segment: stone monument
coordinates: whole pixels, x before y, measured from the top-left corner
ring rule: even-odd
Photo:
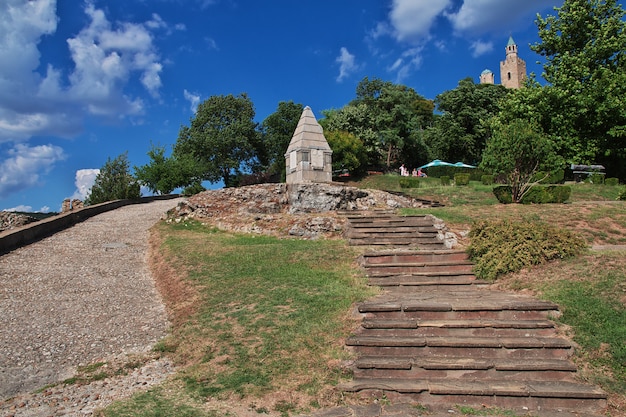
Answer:
[[[332,151],[323,133],[323,129],[317,121],[310,107],[306,105],[300,118],[285,155],[286,163],[286,184],[311,183],[328,183],[332,182]]]

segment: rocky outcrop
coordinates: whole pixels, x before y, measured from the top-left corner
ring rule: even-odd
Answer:
[[[187,218],[192,218],[228,230],[240,232],[311,238],[339,236],[344,227],[345,218],[338,216],[338,211],[348,211],[382,209],[393,209],[405,207],[421,207],[424,203],[406,196],[392,194],[376,190],[366,190],[335,184],[305,183],[307,184],[265,184],[205,191],[190,197],[168,213],[168,220],[179,222]]]
[[[28,224],[34,222],[38,221],[36,218],[23,214],[12,212],[4,211],[0,211],[0,231],[8,230]]]

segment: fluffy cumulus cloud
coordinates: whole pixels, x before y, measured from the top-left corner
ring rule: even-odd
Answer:
[[[452,5],[452,0],[440,0],[436,1],[426,0],[393,0],[392,7],[389,15],[389,19],[393,29],[394,36],[400,41],[405,41],[413,43],[422,42],[428,39],[430,35],[431,28],[436,18]]]
[[[337,82],[341,82],[346,78],[359,69],[355,60],[355,56],[349,52],[347,48],[341,47],[340,51],[340,55],[336,59],[336,61],[339,65],[339,74],[337,78]]]
[[[54,167],[55,163],[62,160],[66,157],[62,149],[58,146],[50,145],[29,146],[25,144],[17,144],[6,153],[8,157],[0,163],[0,198],[3,198],[26,187],[41,185],[43,176],[49,172]]]
[[[156,98],[162,85],[161,76],[163,66],[154,43],[153,31],[167,29],[167,25],[159,15],[153,14],[149,21],[140,23],[122,22],[111,23],[103,10],[98,9],[88,0],[83,9],[90,22],[65,44],[73,63],[70,73],[41,61],[40,42],[45,35],[55,35],[58,23],[55,0],[2,0],[0,4],[0,98],[0,142],[23,141],[35,135],[47,135],[70,137],[79,133],[86,110],[90,114],[111,117],[123,117],[141,114],[144,108],[142,97],[131,96],[126,89],[135,79],[151,97]],[[39,68],[45,68],[41,75]]]
[[[85,200],[95,182],[96,177],[100,171],[99,169],[82,169],[76,171],[75,178],[75,183],[76,189],[74,193],[70,198],[75,199]]]

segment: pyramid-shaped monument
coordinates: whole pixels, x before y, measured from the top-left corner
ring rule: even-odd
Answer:
[[[288,184],[293,183],[303,183],[312,182],[327,183],[332,181],[332,151],[324,136],[322,127],[317,121],[310,107],[306,106],[304,109],[285,154],[286,164],[286,181]]]

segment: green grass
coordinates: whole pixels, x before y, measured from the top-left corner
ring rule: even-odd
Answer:
[[[366,280],[353,265],[358,254],[342,240],[310,241],[220,232],[195,222],[186,224],[159,224],[158,230],[166,238],[163,249],[170,254],[170,263],[184,265],[187,272],[186,280],[198,294],[195,313],[173,330],[171,335],[156,346],[156,350],[169,355],[183,367],[176,378],[183,385],[184,397],[201,404],[208,398],[255,398],[281,390],[312,398],[320,396],[320,391],[336,384],[342,376],[341,368],[333,365],[348,357],[341,341],[353,328],[346,319],[354,304],[376,293],[366,285]],[[138,409],[137,403],[146,401],[146,396],[141,395],[116,406],[115,410]],[[285,402],[275,405],[281,413],[293,407]],[[107,416],[127,415],[121,411],[107,412]],[[149,413],[128,415],[162,415]],[[161,407],[170,407],[166,401]]]

